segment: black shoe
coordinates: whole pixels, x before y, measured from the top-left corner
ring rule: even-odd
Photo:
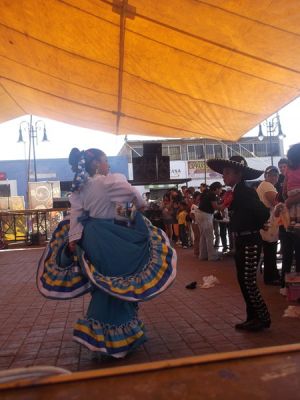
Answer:
[[[247,320],[241,323],[236,324],[235,327],[236,330],[244,330],[247,325],[253,321],[254,320]]]
[[[189,289],[195,289],[197,285],[197,282],[195,281],[191,282],[190,284],[186,285],[186,288]]]
[[[249,321],[249,323],[245,325],[243,329],[247,331],[254,332],[262,331],[263,330],[270,327],[271,323],[270,321],[266,322],[265,322],[258,320],[251,320],[253,321]]]

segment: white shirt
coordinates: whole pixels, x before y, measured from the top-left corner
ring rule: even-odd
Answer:
[[[193,214],[195,216],[196,213],[199,213],[199,205],[193,204],[192,203],[191,208],[190,214]],[[196,224],[196,221],[192,219],[192,223],[195,224]]]
[[[273,184],[269,183],[271,182],[264,181],[260,183],[257,189],[257,192],[260,199],[264,204],[267,208],[271,209],[273,208],[273,204],[267,200],[266,195],[267,192],[273,192],[277,195],[277,191]]]
[[[70,222],[69,241],[77,240],[81,238],[83,228],[82,224],[77,219],[82,215],[84,211],[88,211],[90,217],[96,218],[111,219],[115,218],[116,214],[116,204],[135,201],[137,207],[143,207],[145,203],[137,189],[130,185],[124,175],[116,173],[105,176],[103,175],[98,175],[88,178],[88,180],[79,191],[73,193],[70,197],[71,208],[70,213]]]

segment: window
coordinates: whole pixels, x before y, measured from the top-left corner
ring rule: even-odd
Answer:
[[[203,145],[199,145],[201,144],[197,145],[189,145],[187,146],[188,150],[188,160],[195,160],[204,159],[204,149]]]
[[[172,145],[168,146],[162,146],[162,155],[171,157],[170,158],[170,160],[181,160],[181,147],[178,145]]]
[[[274,143],[273,141],[271,145],[271,143],[267,143],[267,150],[268,156],[280,156],[280,150],[279,143]]]
[[[267,148],[265,143],[255,143],[254,146],[254,151],[255,155],[259,157],[263,157],[268,156]]]
[[[240,144],[230,144],[232,145],[228,145],[227,150],[228,154],[228,158],[229,158],[236,155],[240,155],[241,153]]]
[[[241,156],[245,157],[246,158],[253,157],[253,144],[251,143],[241,143],[240,146]]]
[[[222,145],[218,144],[214,145],[214,154],[215,158],[223,158],[223,156]]]
[[[209,144],[205,146],[206,156],[207,159],[214,158],[214,145],[210,144]]]
[[[131,152],[131,154],[132,158],[136,158],[142,156],[143,156],[143,147],[132,147]]]

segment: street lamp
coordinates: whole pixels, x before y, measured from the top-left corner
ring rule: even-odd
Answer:
[[[278,132],[277,137],[281,140],[285,137],[284,133],[283,133],[279,116],[278,112],[274,117],[269,119],[262,123],[266,126],[267,134],[268,138],[269,136],[270,152],[271,164],[273,167],[273,156],[272,141],[273,135],[276,131],[277,130]],[[258,139],[263,142],[264,137],[263,133],[262,124],[259,124],[259,128]]]
[[[34,181],[37,182],[36,154],[35,145],[38,144],[38,133],[41,132],[43,133],[42,142],[48,141],[45,123],[41,120],[37,120],[33,126],[32,119],[32,114],[30,117],[30,122],[24,121],[21,122],[19,128],[19,134],[18,143],[24,143],[23,134],[24,133],[28,134],[29,149],[28,152],[28,183],[30,179],[30,173],[31,151],[32,151],[34,170]]]

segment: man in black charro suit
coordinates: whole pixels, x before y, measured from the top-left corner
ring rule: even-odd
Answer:
[[[269,211],[260,200],[255,190],[249,187],[245,184],[245,180],[257,179],[263,172],[248,167],[245,159],[240,156],[233,156],[229,160],[217,159],[212,159],[207,161],[207,165],[213,170],[219,173],[223,174],[224,184],[232,188],[232,197],[231,202],[227,200],[230,217],[230,224],[235,240],[235,249],[236,247],[235,260],[238,280],[246,305],[247,318],[245,322],[237,324],[235,328],[240,330],[255,331],[259,331],[269,327],[271,323],[270,314],[257,286],[256,279],[258,263],[260,258],[262,242],[259,231],[267,221],[269,217]]]

